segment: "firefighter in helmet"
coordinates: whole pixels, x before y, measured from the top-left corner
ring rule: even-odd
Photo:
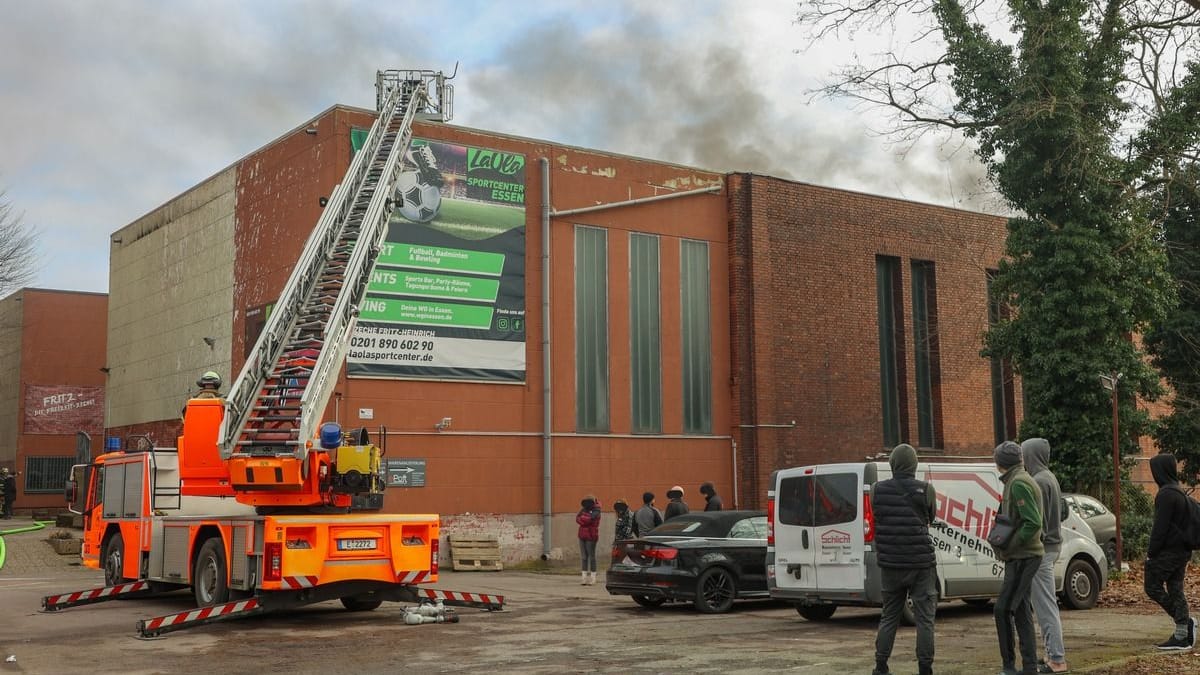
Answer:
[[[200,390],[193,398],[207,399],[220,398],[219,389],[221,385],[221,379],[218,373],[214,371],[207,371],[198,379],[196,383]]]
[[[196,381],[199,391],[190,398],[197,399],[221,399],[219,391],[222,382],[219,374],[214,371],[207,371]],[[186,403],[181,410],[181,418],[186,415],[187,406]]]

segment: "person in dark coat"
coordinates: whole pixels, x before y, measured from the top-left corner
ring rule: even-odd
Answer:
[[[875,667],[871,675],[890,675],[888,664],[904,604],[911,597],[917,630],[916,651],[920,675],[931,675],[934,656],[934,622],[937,599],[935,549],[928,529],[936,514],[936,495],[932,486],[915,478],[918,461],[916,450],[908,444],[900,444],[893,449],[889,461],[892,471],[892,478],[877,482],[871,489],[871,501],[875,522],[875,549],[880,570],[883,605],[875,646]]]
[[[587,495],[581,501],[581,508],[576,517],[576,521],[579,526],[578,533],[581,557],[581,585],[595,585],[597,571],[596,547],[599,536],[599,526],[601,518],[601,504],[593,495]]]
[[[619,499],[614,502],[614,509],[616,516],[614,534],[614,541],[619,541],[632,539],[634,535],[634,526],[633,515],[624,499]]]
[[[688,506],[683,500],[684,491],[682,487],[675,485],[667,493],[669,501],[664,514],[664,521],[669,520],[675,516],[681,515],[691,512]]]
[[[11,519],[13,516],[13,506],[16,496],[16,484],[15,477],[6,466],[0,469],[0,508],[0,514],[5,519]]]
[[[1180,536],[1191,516],[1188,500],[1179,483],[1175,455],[1161,452],[1149,461],[1152,476],[1159,488],[1154,504],[1154,519],[1145,562],[1144,589],[1148,597],[1161,606],[1174,621],[1176,629],[1167,640],[1156,646],[1163,650],[1184,650],[1194,647],[1196,636],[1196,622],[1191,616],[1183,588],[1187,565],[1192,553]]]
[[[716,492],[713,483],[705,481],[699,488],[700,493],[704,495],[706,502],[704,511],[721,511],[723,507],[722,499]]]

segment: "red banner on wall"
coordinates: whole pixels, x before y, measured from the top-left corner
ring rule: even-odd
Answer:
[[[25,385],[25,412],[23,432],[29,434],[73,434],[79,431],[102,432],[104,416],[104,388],[98,386],[43,385]]]

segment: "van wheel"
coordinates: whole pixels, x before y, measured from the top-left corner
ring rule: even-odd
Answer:
[[[1099,582],[1098,575],[1091,565],[1084,560],[1075,558],[1068,565],[1064,579],[1063,600],[1069,608],[1079,610],[1093,608],[1098,600],[1099,590]]]
[[[652,597],[644,595],[638,595],[636,594],[631,596],[634,602],[640,606],[648,608],[655,608],[659,607],[665,603],[666,599],[661,597]]]
[[[699,611],[712,614],[728,612],[731,607],[736,596],[736,584],[731,574],[723,568],[715,567],[706,571],[699,577],[694,604]]]
[[[198,607],[205,607],[229,602],[230,592],[228,585],[227,569],[222,540],[218,537],[211,537],[204,542],[197,557],[192,577],[195,600]]]
[[[348,596],[340,598],[340,601],[347,610],[354,612],[367,611],[371,611],[377,608],[382,604],[382,600],[377,599],[373,599],[368,596]]]
[[[796,611],[804,618],[809,621],[817,622],[829,620],[833,615],[837,609],[837,605],[829,604],[809,604],[801,603],[795,605]]]

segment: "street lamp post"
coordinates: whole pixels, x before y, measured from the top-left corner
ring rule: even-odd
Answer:
[[[1114,371],[1109,375],[1100,375],[1103,386],[1111,392],[1112,414],[1112,446],[1114,473],[1114,494],[1113,509],[1116,521],[1116,558],[1114,562],[1117,570],[1121,569],[1123,554],[1123,546],[1121,522],[1120,492],[1121,486],[1120,475],[1119,424],[1118,399],[1118,384],[1124,374]]]

